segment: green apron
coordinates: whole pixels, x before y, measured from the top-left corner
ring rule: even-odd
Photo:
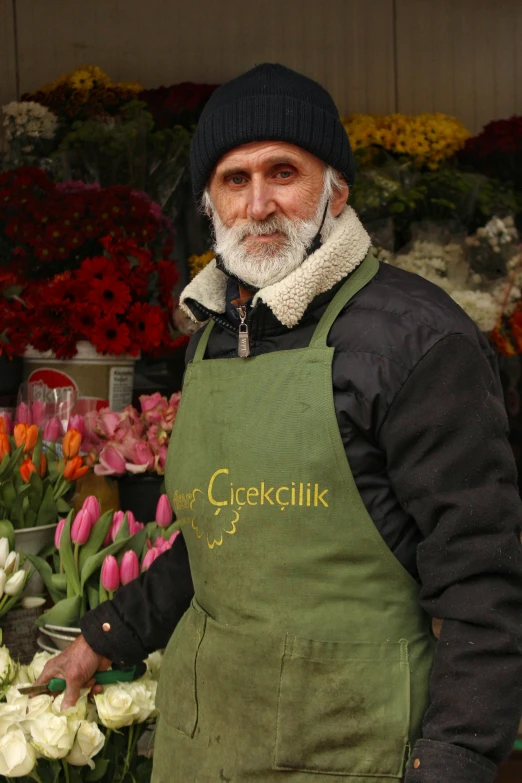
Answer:
[[[158,691],[159,721],[156,738],[153,783],[306,781],[313,772],[316,783],[333,779],[362,783],[383,783],[383,778],[400,780],[428,703],[428,681],[434,647],[428,618],[419,607],[419,586],[390,552],[365,509],[350,470],[335,414],[332,384],[333,348],[327,346],[327,337],[333,322],[349,299],[375,276],[379,264],[370,254],[332,299],[307,348],[275,352],[246,359],[203,360],[213,323],[208,324],[186,373],[182,399],[170,447],[166,473],[167,489],[187,544],[195,591],[193,602],[173,633],[165,654]]]

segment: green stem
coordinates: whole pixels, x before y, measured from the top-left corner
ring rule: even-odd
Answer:
[[[2,610],[7,601],[9,597],[6,593],[0,602],[0,611]]]
[[[64,770],[66,783],[69,783],[70,778],[69,777],[69,767],[68,762],[64,759],[62,759],[62,762]]]
[[[74,551],[74,560],[76,571],[77,572],[79,578],[79,550],[80,544],[76,543],[75,542]]]
[[[40,778],[37,773],[35,768],[34,767],[30,774],[29,772],[28,778],[29,777],[36,781],[36,783],[42,783],[41,779]]]
[[[130,766],[131,756],[131,751],[133,746],[134,732],[134,724],[129,727],[127,750],[122,776],[122,782],[123,782],[128,771]]]
[[[114,595],[114,591],[107,591],[108,593],[109,600],[112,600]]]

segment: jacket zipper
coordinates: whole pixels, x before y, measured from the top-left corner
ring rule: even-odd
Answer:
[[[247,307],[243,305],[236,308],[240,319],[240,324],[238,330],[238,357],[245,358],[250,355],[250,350],[249,331],[247,321]]]

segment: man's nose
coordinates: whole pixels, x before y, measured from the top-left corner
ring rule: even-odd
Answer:
[[[276,211],[276,206],[271,189],[267,184],[261,181],[252,180],[248,195],[247,212],[249,218],[256,220],[264,220]]]

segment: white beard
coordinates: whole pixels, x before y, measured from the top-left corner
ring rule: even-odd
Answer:
[[[212,205],[212,219],[215,235],[214,250],[221,259],[227,272],[235,276],[245,283],[259,289],[280,281],[301,265],[311,244],[319,229],[329,198],[328,188],[324,188],[312,219],[304,220],[292,220],[284,216],[272,216],[263,221],[249,220],[239,226],[226,227]],[[270,234],[275,232],[281,232],[286,238],[282,246],[280,236],[271,244],[263,244],[254,250],[248,250],[243,243],[244,237]],[[321,233],[321,240],[325,241],[335,225],[336,220],[328,209]]]

